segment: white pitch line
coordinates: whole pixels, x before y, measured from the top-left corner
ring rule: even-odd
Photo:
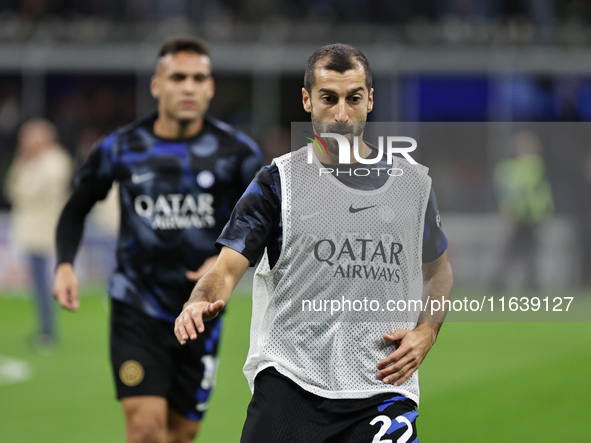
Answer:
[[[0,385],[8,385],[26,381],[32,378],[32,374],[33,372],[31,367],[27,362],[11,357],[0,355]]]

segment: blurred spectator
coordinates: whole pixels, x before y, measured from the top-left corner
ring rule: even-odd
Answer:
[[[34,344],[38,350],[45,351],[50,350],[56,336],[49,282],[49,257],[53,252],[55,227],[61,210],[68,196],[72,173],[72,162],[69,155],[58,143],[58,136],[55,126],[45,119],[33,119],[23,124],[19,130],[16,155],[7,175],[6,188],[7,197],[12,202],[12,225],[16,241],[26,253],[34,286],[40,325],[40,329],[34,339]]]
[[[493,281],[494,288],[498,290],[506,290],[509,274],[516,261],[522,261],[525,266],[525,281],[527,289],[534,291],[540,289],[537,274],[538,233],[541,223],[553,214],[554,206],[550,185],[546,177],[545,165],[541,155],[541,146],[538,136],[531,132],[523,131],[515,134],[510,140],[510,144],[515,154],[514,158],[502,161],[494,169],[494,183],[499,199],[501,212],[511,224],[510,235]]]

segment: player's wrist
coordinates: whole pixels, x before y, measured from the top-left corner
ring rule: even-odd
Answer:
[[[62,263],[58,263],[56,267],[56,273],[61,272],[69,271],[74,272],[73,265],[71,262],[60,262]]]
[[[415,327],[414,331],[419,332],[428,336],[432,343],[435,343],[439,330],[441,326],[441,323],[435,322],[424,322],[419,324]]]
[[[203,307],[209,306],[210,302],[206,300],[204,300],[200,297],[196,297],[194,298],[192,297],[184,304],[183,309],[191,308],[190,307],[192,306],[196,308],[200,306],[205,306]]]

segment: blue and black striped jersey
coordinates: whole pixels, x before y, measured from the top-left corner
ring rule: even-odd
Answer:
[[[253,266],[263,253],[266,246],[271,268],[277,261],[281,252],[282,240],[281,192],[281,186],[278,168],[273,164],[262,169],[250,184],[233,211],[230,220],[222,232],[216,243],[217,247],[226,246],[244,255]],[[435,261],[448,248],[448,242],[442,228],[436,197],[432,187],[425,215],[422,254],[423,263]],[[385,173],[379,174],[374,173],[369,176],[357,176],[353,174],[342,173],[351,170],[351,165],[326,165],[334,169],[333,175],[350,188],[368,191],[376,189],[383,185],[389,176]],[[385,160],[372,166],[373,168],[390,169]]]
[[[217,253],[214,244],[239,197],[262,165],[261,151],[250,138],[222,122],[206,116],[203,128],[197,136],[184,140],[168,140],[156,136],[152,130],[156,114],[114,131],[99,142],[78,174],[74,192],[63,213],[58,228],[58,263],[73,261],[80,238],[82,228],[78,226],[95,202],[105,198],[114,180],[119,183],[121,222],[117,248],[117,266],[111,278],[109,293],[113,298],[129,304],[153,317],[173,322],[190,294],[194,283],[186,279],[185,272],[197,270],[204,260]]]

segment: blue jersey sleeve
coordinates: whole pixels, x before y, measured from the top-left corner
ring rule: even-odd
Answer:
[[[226,246],[232,248],[243,255],[254,265],[267,246],[271,266],[276,262],[281,249],[282,233],[280,191],[280,181],[276,165],[272,165],[264,168],[259,172],[241,197],[233,211],[230,219],[224,228],[216,243],[217,247]]]
[[[112,137],[107,137],[93,148],[86,162],[82,167],[76,177],[74,190],[62,212],[56,230],[56,241],[57,263],[73,263],[82,237],[85,218],[96,202],[105,198],[113,182],[113,168],[111,158]]]
[[[104,199],[107,195],[114,181],[113,172],[114,167],[113,162],[114,155],[113,151],[116,140],[116,134],[111,134],[96,144],[93,148],[87,160],[78,173],[75,179],[75,189],[82,187],[88,187],[92,189],[96,201]]]
[[[431,189],[425,217],[423,240],[423,244],[422,259],[423,263],[429,263],[441,256],[448,246],[448,241],[443,231],[437,201],[434,190]]]

